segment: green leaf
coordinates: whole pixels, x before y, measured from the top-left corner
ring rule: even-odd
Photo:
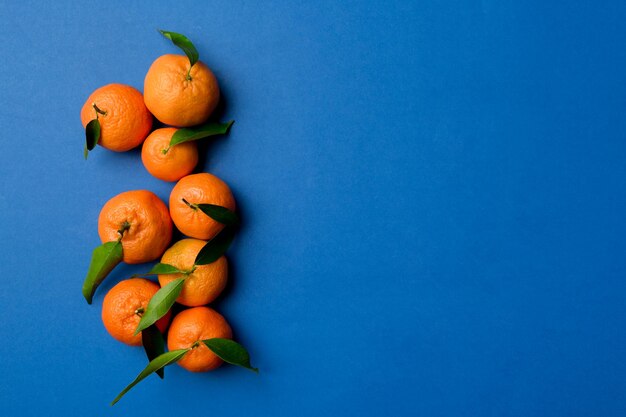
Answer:
[[[162,35],[169,39],[177,46],[184,51],[188,58],[192,67],[198,60],[199,55],[197,50],[191,41],[185,36],[181,34],[167,31],[159,30]]]
[[[84,296],[88,303],[91,304],[93,296],[97,288],[108,274],[112,271],[114,267],[122,261],[123,255],[122,244],[118,241],[111,241],[103,244],[95,248],[93,252],[87,275],[84,282],[82,290]]]
[[[127,392],[144,379],[151,374],[164,367],[179,361],[190,349],[181,349],[167,352],[160,355],[151,361],[141,373],[125,388],[120,393],[112,402],[111,405],[116,404]]]
[[[257,373],[258,373],[258,368],[253,368],[250,363],[250,358],[248,353],[245,348],[233,340],[220,338],[213,338],[211,339],[201,340],[208,348],[225,362],[245,368]]]
[[[142,344],[146,353],[148,360],[151,361],[157,357],[165,352],[165,345],[163,336],[161,332],[157,327],[155,323],[142,331]],[[164,378],[164,369],[163,368],[156,370],[157,375],[162,379]]]
[[[86,160],[87,158],[88,152],[94,149],[96,145],[99,141],[101,132],[101,127],[100,123],[98,119],[94,119],[87,123],[85,128],[86,140],[86,144],[84,154]]]
[[[184,142],[193,141],[204,138],[217,135],[226,134],[234,122],[235,121],[231,121],[224,123],[210,122],[200,126],[192,128],[179,128],[172,136],[169,146],[171,147]]]
[[[196,257],[194,265],[204,265],[212,263],[221,257],[226,251],[230,245],[234,237],[235,232],[235,228],[231,226],[225,226],[219,234],[205,244]]]
[[[185,279],[183,278],[179,278],[172,281],[157,291],[150,300],[134,334],[137,334],[153,324],[167,313],[175,302],[176,299],[182,290]]]
[[[235,225],[239,223],[239,219],[236,213],[224,207],[216,205],[204,203],[196,204],[197,208],[216,221],[221,223],[225,225]]]
[[[149,275],[173,274],[180,273],[185,273],[185,272],[169,264],[157,263],[152,268],[149,272],[141,274],[135,274],[131,277],[141,277]]]

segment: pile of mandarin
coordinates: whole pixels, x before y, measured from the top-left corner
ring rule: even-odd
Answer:
[[[143,371],[113,400],[113,405],[131,388],[152,373],[157,373],[162,379],[165,366],[175,363],[192,372],[211,371],[226,362],[256,371],[250,364],[248,352],[232,338],[231,328],[223,316],[208,306],[225,288],[228,276],[228,263],[224,254],[233,238],[238,225],[234,198],[227,184],[210,173],[193,173],[198,161],[196,140],[227,133],[233,122],[221,123],[209,120],[220,100],[219,84],[210,69],[198,59],[198,52],[190,40],[183,35],[172,32],[159,31],[184,51],[186,56],[169,54],[156,58],[146,74],[143,93],[128,85],[110,84],[93,91],[80,112],[86,136],[85,157],[98,145],[120,153],[141,146],[142,162],[149,173],[163,181],[176,182],[169,197],[169,207],[152,192],[145,190],[126,191],[113,197],[102,207],[98,220],[98,232],[103,244],[95,248],[83,286],[83,295],[90,305],[98,286],[119,263],[137,264],[161,260],[147,272],[119,282],[105,295],[102,305],[102,322],[112,337],[130,346],[143,346],[149,362]],[[174,226],[187,237],[170,246]],[[168,127],[152,130],[153,117]],[[171,309],[176,302],[183,308],[173,319]],[[145,277],[157,276],[158,283]]]

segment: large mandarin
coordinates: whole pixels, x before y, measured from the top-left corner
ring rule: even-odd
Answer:
[[[172,223],[167,206],[152,192],[145,190],[134,190],[121,193],[110,199],[102,208],[98,220],[98,232],[102,242],[117,241],[122,234],[121,240],[123,251],[123,261],[129,264],[143,263],[155,260],[161,256],[170,243],[172,235]]]
[[[197,125],[206,121],[218,104],[220,97],[218,82],[214,75],[206,65],[199,61],[190,69],[189,58],[181,55],[167,54],[156,59],[148,70],[144,82],[144,98],[145,104],[152,114],[160,121],[165,124],[177,127],[187,127]]]

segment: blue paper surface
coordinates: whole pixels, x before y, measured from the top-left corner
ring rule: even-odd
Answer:
[[[481,1],[289,2],[0,2],[0,274],[0,409],[5,416],[170,416],[177,415],[296,416],[343,415],[374,416],[626,416],[626,47],[626,2]],[[232,187],[244,223],[230,253],[231,284],[214,306],[231,322],[236,338],[248,348],[260,375],[227,365],[209,374],[191,374],[176,366],[167,367],[165,381],[150,376],[111,409],[109,402],[146,365],[143,351],[117,343],[106,332],[99,317],[102,297],[115,283],[146,266],[120,266],[103,284],[90,307],[81,296],[81,286],[93,246],[98,245],[97,216],[103,203],[118,192],[149,188],[166,201],[172,186],[150,176],[142,166],[139,150],[117,155],[98,147],[85,162],[82,155],[84,137],[78,111],[95,88],[117,81],[142,89],[146,70],[159,55],[178,52],[156,28],[186,33],[218,78],[225,100],[223,120],[236,119],[230,135],[202,145],[201,170],[217,174]]]

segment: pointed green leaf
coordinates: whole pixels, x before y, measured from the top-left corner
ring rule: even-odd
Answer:
[[[141,332],[142,334],[142,344],[146,353],[148,360],[151,361],[160,355],[164,353],[165,349],[164,347],[165,345],[163,336],[161,332],[157,327],[155,323]],[[164,378],[164,369],[163,368],[156,370],[157,375],[162,379]]]
[[[87,158],[88,152],[94,149],[100,138],[101,128],[100,123],[98,119],[93,119],[86,125],[85,129],[86,139],[86,143],[84,155],[86,160]]]
[[[93,252],[87,275],[84,282],[82,290],[84,296],[88,303],[91,304],[93,296],[97,288],[108,274],[109,274],[116,265],[120,263],[123,257],[122,244],[118,241],[111,241],[103,244],[95,248]]]
[[[131,277],[141,277],[151,275],[173,274],[180,273],[184,273],[186,272],[168,264],[158,263],[153,266],[149,272],[141,274],[135,274]]]
[[[194,265],[204,265],[212,263],[221,257],[226,251],[230,245],[234,237],[235,232],[235,228],[231,226],[225,226],[219,234],[205,244],[196,257]]]
[[[182,290],[184,282],[184,278],[179,278],[172,281],[157,291],[154,296],[150,300],[146,309],[142,316],[137,328],[134,334],[137,334],[153,324],[167,313],[172,306]]]
[[[221,206],[210,204],[204,203],[196,204],[197,208],[216,221],[221,223],[225,225],[234,225],[238,224],[239,220],[237,214],[227,208]]]
[[[199,56],[198,51],[190,40],[185,36],[181,34],[173,32],[160,30],[159,31],[162,35],[169,39],[177,46],[184,51],[188,58],[192,67],[198,60]]]
[[[250,363],[250,358],[248,353],[245,348],[233,340],[220,338],[214,338],[203,340],[202,341],[208,348],[225,362],[251,370],[258,373],[258,368],[253,368]]]
[[[152,373],[164,367],[174,363],[181,359],[190,349],[181,349],[167,352],[157,357],[149,363],[143,371],[112,401],[111,405],[116,404],[128,391]]]
[[[169,146],[171,147],[184,142],[192,141],[216,135],[226,134],[234,122],[233,120],[226,123],[222,123],[210,122],[200,126],[192,128],[181,128],[176,131],[171,138]]]

